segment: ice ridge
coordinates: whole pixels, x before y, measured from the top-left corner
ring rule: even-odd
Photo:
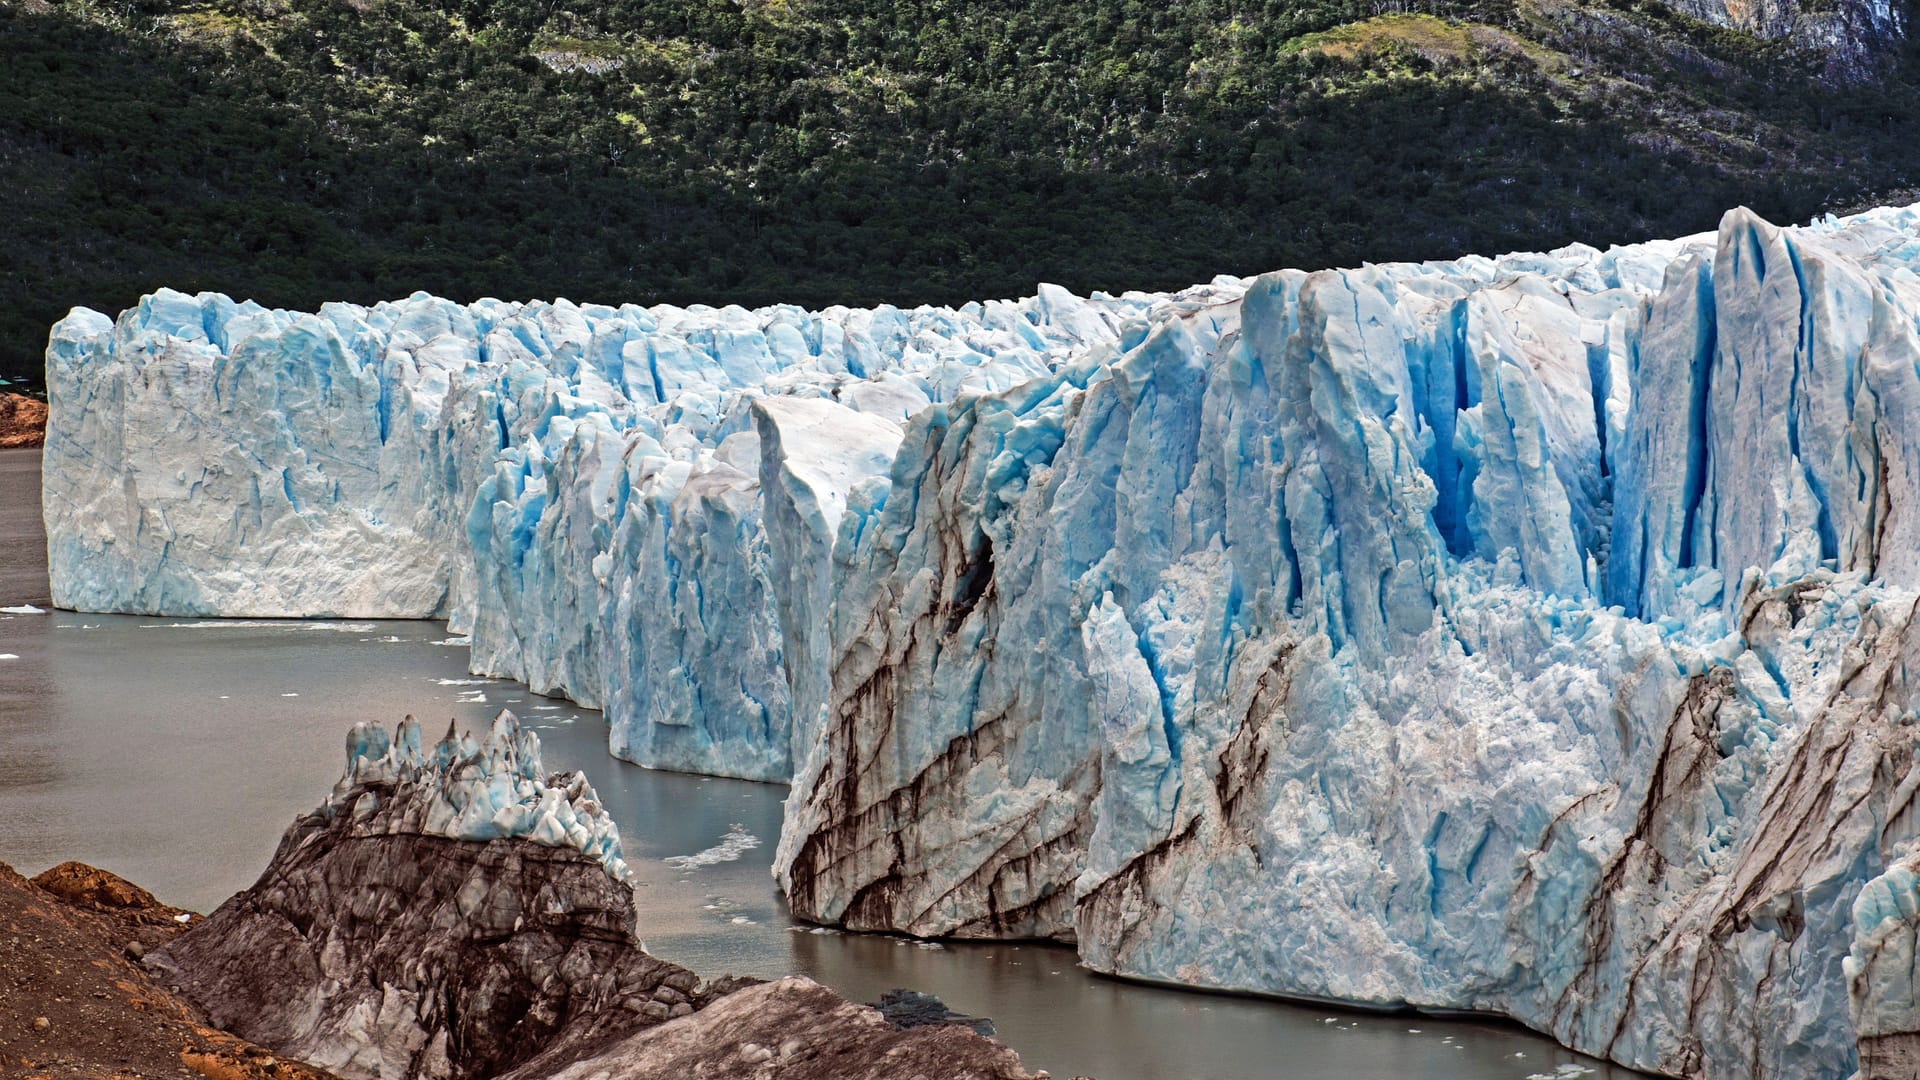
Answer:
[[[629,879],[617,827],[582,773],[545,774],[537,734],[523,727],[510,710],[500,711],[481,740],[450,727],[445,737],[431,748],[424,746],[421,725],[408,715],[392,734],[378,722],[358,722],[348,734],[345,770],[320,812],[329,819],[345,815],[357,830],[368,834],[405,833],[468,841],[523,839],[545,846],[573,848],[599,862],[613,878]]]

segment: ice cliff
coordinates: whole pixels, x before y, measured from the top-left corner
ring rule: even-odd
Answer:
[[[300,317],[161,293],[117,322],[79,311],[54,330],[47,516],[59,603],[199,613],[447,614],[474,633],[476,666],[607,707],[616,752],[657,765],[794,779],[777,867],[797,913],[859,928],[1072,939],[1088,966],[1136,978],[1378,1005],[1497,1011],[1623,1063],[1678,1076],[1894,1076],[1920,1053],[1913,970],[1920,906],[1915,707],[1920,657],[1920,206],[1782,229],[1735,210],[1714,234],[1632,246],[1225,280],[1177,296],[1035,300],[946,311],[802,313],[449,304],[428,299]]]
[[[851,490],[888,472],[905,418],[933,401],[1006,388],[1044,374],[1159,302],[1145,293],[1085,300],[1047,286],[1034,298],[941,309],[652,308],[485,301],[466,307],[424,295],[369,308],[334,303],[308,315],[161,290],[115,321],[80,308],[54,328],[47,355],[54,432],[42,472],[55,603],[72,609],[193,615],[445,617],[473,638],[473,667],[607,710],[618,755],[652,766],[781,781],[792,775],[790,695],[781,612],[824,597],[821,577]],[[810,563],[776,564],[776,555],[806,550]]]
[[[779,859],[795,910],[823,920],[926,934],[1051,935],[1076,941],[1086,965],[1138,978],[1376,1004],[1495,1010],[1624,1063],[1674,1075],[1847,1077],[1856,1067],[1855,1036],[1911,1040],[1909,879],[1889,879],[1869,933],[1855,924],[1863,886],[1915,852],[1916,496],[1920,214],[1908,209],[1785,231],[1735,211],[1715,235],[1635,249],[1261,277],[1234,303],[1173,305],[1124,334],[1117,357],[917,415],[904,440],[885,508],[840,559],[828,686],[825,731],[798,772]]]

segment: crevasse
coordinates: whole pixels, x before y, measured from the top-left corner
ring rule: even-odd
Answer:
[[[1917,925],[1913,613],[1920,600],[1920,427],[1920,206],[1782,229],[1735,210],[1714,234],[1622,247],[1231,279],[1171,296],[1039,297],[952,309],[803,312],[408,301],[298,315],[161,292],[117,320],[78,310],[53,331],[46,502],[56,601],[71,607],[195,614],[444,615],[474,635],[474,665],[607,709],[615,753],[654,765],[794,782],[776,867],[797,913],[857,928],[1072,939],[1089,967],[1137,978],[1377,1005],[1503,1012],[1581,1049],[1672,1076],[1894,1076],[1920,1060],[1912,966]]]

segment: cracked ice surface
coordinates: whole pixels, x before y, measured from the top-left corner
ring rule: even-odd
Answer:
[[[1909,410],[1920,403],[1920,211],[1908,208],[1783,231],[1736,210],[1715,234],[1620,250],[1261,277],[1229,302],[1172,302],[1124,332],[1117,356],[1074,364],[1014,389],[926,409],[909,424],[883,510],[837,548],[827,695],[794,706],[825,719],[798,770],[777,863],[797,914],[856,928],[1073,939],[1089,967],[1146,979],[1373,1004],[1501,1011],[1582,1049],[1675,1076],[1899,1076],[1920,1054],[1913,960],[1914,875],[1882,872],[1920,860],[1914,813],[1920,433]]]
[[[537,734],[524,728],[512,712],[502,710],[481,741],[450,728],[445,737],[430,748],[424,744],[421,726],[409,715],[391,735],[379,722],[356,723],[347,740],[346,769],[321,811],[330,818],[344,814],[364,834],[407,833],[470,841],[521,838],[547,847],[570,847],[598,861],[612,877],[625,881],[629,875],[616,825],[582,773],[545,773]]]
[[[369,308],[333,303],[310,315],[161,290],[115,320],[80,308],[54,328],[48,352],[50,397],[60,417],[43,472],[51,573],[59,607],[182,615],[445,617],[470,640],[475,672],[508,677],[608,712],[615,754],[652,766],[781,781],[790,776],[793,732],[779,598],[820,601],[828,555],[850,491],[883,484],[907,416],[934,401],[1006,388],[1048,371],[1081,349],[1115,340],[1120,326],[1161,300],[1145,294],[1082,299],[1047,285],[1033,298],[942,309],[652,308],[484,301],[466,307],[423,294]],[[763,474],[776,503],[777,540],[763,526]],[[804,571],[775,565],[771,542],[807,558]]]
[[[1887,1077],[1920,1062],[1916,703],[1920,599],[1920,207],[1779,229],[1737,210],[1712,234],[1639,245],[1224,280],[1174,296],[1068,297],[907,312],[628,308],[409,301],[302,316],[162,292],[117,321],[78,310],[52,336],[46,508],[59,603],[180,614],[444,614],[473,640],[475,668],[607,709],[616,754],[667,767],[795,781],[775,863],[799,916],[910,934],[1071,938],[1089,967],[1140,978],[1342,1001],[1507,1013],[1578,1048],[1669,1075]]]

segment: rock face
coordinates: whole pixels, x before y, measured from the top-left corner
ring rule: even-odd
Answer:
[[[135,1076],[165,1080],[334,1080],[324,1073],[208,1027],[198,1009],[153,982],[134,959],[183,933],[193,916],[160,903],[142,888],[96,868],[70,861],[29,880],[0,863],[0,1055],[9,1076],[79,1078]]]
[[[1667,5],[1683,14],[1771,41],[1785,40],[1826,57],[1828,74],[1844,79],[1860,79],[1878,70],[1882,57],[1900,46],[1911,31],[1916,12],[1910,0],[1764,0],[1667,0]]]
[[[391,739],[378,725],[360,725],[349,738],[347,772],[324,806],[294,822],[261,880],[146,962],[229,1031],[352,1080],[582,1076],[768,1075],[794,1078],[913,1075],[1028,1080],[1013,1053],[958,1026],[907,1039],[876,1014],[801,978],[763,987],[727,979],[703,986],[692,972],[646,954],[634,934],[634,908],[616,833],[578,774],[542,775],[536,738],[504,711],[483,741],[455,737],[425,749],[411,718]],[[739,1070],[704,1074],[685,1070],[732,1062]]]
[[[114,604],[219,603],[228,566],[345,565],[325,530],[368,503],[349,486],[301,505],[317,541],[265,536],[246,512],[157,532],[187,488],[78,483],[218,445],[236,470],[209,490],[274,492],[278,453],[323,463],[365,452],[368,420],[325,429],[206,390],[189,432],[114,405],[239,377],[302,394],[324,358],[392,399],[441,385],[396,358],[427,340],[454,357],[476,335],[488,351],[450,365],[438,418],[399,440],[436,446],[423,487],[466,527],[442,553],[453,611],[471,611],[478,664],[609,704],[621,753],[687,768],[795,778],[776,865],[797,913],[861,929],[1072,940],[1092,968],[1152,980],[1373,1004],[1502,1012],[1589,1052],[1675,1076],[1843,1077],[1909,1054],[1900,967],[1911,920],[1898,868],[1915,860],[1914,606],[1920,602],[1920,207],[1780,229],[1734,210],[1716,233],[1642,245],[1264,276],[1157,299],[1036,300],[943,313],[680,313],[633,338],[639,309],[455,308],[429,300],[322,318],[227,310],[167,294],[119,321],[78,312],[56,329],[49,359],[62,490],[118,492],[86,505],[48,501],[57,590]],[[134,558],[89,581],[81,555],[110,549]]]
[[[184,926],[193,917],[188,913],[162,904],[146,890],[113,874],[79,862],[69,861],[58,865],[36,876],[32,882],[34,886],[74,907],[95,912],[134,926],[175,928]]]
[[[769,1080],[1044,1080],[1045,1074],[1028,1073],[1011,1051],[980,1036],[960,1022],[900,1029],[872,1008],[854,1004],[805,978],[792,977],[731,992],[691,1015],[598,1047],[566,1064],[543,1058],[509,1074],[502,1080],[682,1080],[689,1077],[751,1077]]]

